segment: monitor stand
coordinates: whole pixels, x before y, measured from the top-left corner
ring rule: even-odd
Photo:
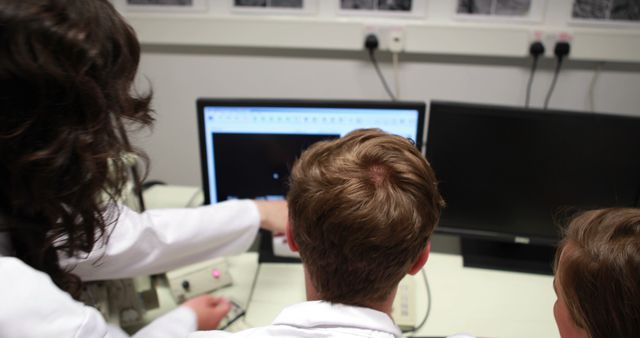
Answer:
[[[511,243],[487,240],[465,238],[461,238],[461,249],[463,257],[464,266],[469,267],[475,267],[511,271],[523,272],[549,275],[553,275],[553,263],[555,252],[555,246]]]
[[[260,240],[259,249],[259,260],[258,258],[259,263],[300,263],[301,261],[299,258],[285,257],[278,256],[274,254],[274,251],[271,232],[267,230],[261,229],[259,231]]]

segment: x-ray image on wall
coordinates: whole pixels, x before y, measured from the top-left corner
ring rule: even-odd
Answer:
[[[233,4],[237,7],[262,7],[269,8],[267,7],[274,8],[303,8],[303,4],[304,0],[235,0]]]
[[[391,11],[403,11],[410,12],[412,9],[412,0],[341,0],[340,4],[342,9],[347,10],[365,10],[372,11],[370,10]]]
[[[634,21],[640,21],[640,0],[574,0],[573,7],[573,18],[578,19],[611,20]]]
[[[531,6],[531,0],[459,0],[458,3],[457,14],[473,14],[488,15],[511,16],[528,16]]]
[[[192,6],[193,4],[193,0],[127,0],[127,4],[132,5],[159,5],[180,6]]]

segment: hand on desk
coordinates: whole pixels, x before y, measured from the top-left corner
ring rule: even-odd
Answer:
[[[286,201],[267,201],[259,200],[255,202],[258,208],[260,215],[260,227],[276,234],[284,234],[286,230],[286,225],[288,221],[288,209]]]
[[[208,295],[202,295],[186,301],[183,305],[191,309],[195,312],[197,320],[197,330],[213,330],[218,328],[220,322],[229,311],[230,309],[230,305],[229,301],[221,297],[216,297]]]

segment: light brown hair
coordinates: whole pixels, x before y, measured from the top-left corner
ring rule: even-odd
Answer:
[[[322,299],[330,302],[362,306],[371,302],[384,300],[393,290],[425,248],[439,218],[441,209],[444,203],[438,191],[436,177],[428,163],[412,142],[402,137],[389,134],[377,129],[364,129],[354,131],[337,140],[318,142],[305,151],[292,169],[288,199],[293,237],[300,250],[301,258],[307,269],[311,282]]]
[[[572,220],[567,228],[565,236],[556,253],[556,266],[557,280],[563,292],[568,311],[577,326],[585,330],[591,338],[615,337],[620,338],[640,338],[640,209],[622,208],[613,208],[585,212]],[[570,245],[571,250],[562,251]],[[558,264],[562,253],[562,264]]]

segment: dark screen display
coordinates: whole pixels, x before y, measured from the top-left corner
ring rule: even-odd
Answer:
[[[287,186],[291,168],[294,162],[306,148],[318,141],[339,137],[341,135],[307,135],[285,134],[254,134],[214,133],[211,137],[216,148],[215,159],[217,164],[216,177],[219,200],[251,198],[249,199],[284,199],[288,190]]]
[[[440,181],[439,187],[447,203],[439,228],[446,232],[503,237],[523,236],[542,242],[556,241],[559,237],[560,226],[565,216],[580,210],[614,206],[637,207],[640,190],[640,118],[588,113],[582,113],[435,102],[431,106],[426,147],[427,155]]]

